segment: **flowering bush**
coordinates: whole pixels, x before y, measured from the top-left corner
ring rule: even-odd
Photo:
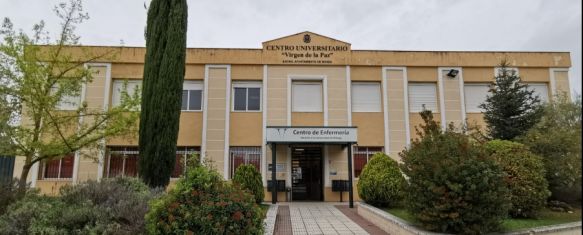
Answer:
[[[151,203],[151,211],[146,215],[147,231],[151,234],[185,234],[192,232],[199,234],[263,234],[263,213],[255,202],[254,197],[241,189],[236,185],[232,185],[222,179],[219,173],[199,165],[187,171],[186,176],[178,181],[176,187],[165,196]]]

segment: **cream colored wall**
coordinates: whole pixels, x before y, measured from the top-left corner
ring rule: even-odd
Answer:
[[[568,76],[568,71],[554,71],[555,80],[555,84],[557,93],[558,94],[565,92],[566,94],[570,96],[570,88]]]
[[[481,82],[479,83],[488,82],[493,82],[494,80],[494,67],[464,67],[463,70],[463,79],[465,83],[470,82]]]
[[[327,81],[328,95],[328,120],[322,120],[323,124],[327,122],[329,126],[338,125],[346,125],[348,120],[347,115],[346,84],[346,68],[333,66],[268,66],[268,91],[267,126],[279,126],[288,124],[287,115],[287,97],[288,87],[287,87],[289,76],[296,80],[302,80],[301,78],[313,76],[315,79],[325,75]],[[289,123],[294,122],[295,118],[292,117]],[[294,112],[292,116],[297,115]]]
[[[358,128],[357,134],[358,144],[360,146],[375,146],[384,147],[384,128],[382,128],[384,125],[384,117],[382,112],[352,112],[352,124]]]
[[[406,120],[404,93],[405,95],[404,87],[405,75],[402,70],[387,70],[385,79],[387,91],[386,89],[386,93],[388,106],[387,110],[388,112],[389,148],[384,150],[395,160],[399,161],[397,153],[406,147],[407,143],[406,126],[405,118]]]
[[[220,172],[224,172],[224,166],[225,128],[226,98],[227,68],[214,68],[210,67],[208,72],[209,76],[206,81],[208,84],[207,119],[206,140],[206,145],[205,158],[212,160],[216,168]]]
[[[203,112],[186,112],[182,111],[180,115],[179,131],[177,145],[180,146],[201,146],[202,140],[202,120]]]
[[[323,112],[292,112],[291,117],[291,125],[294,126],[324,126],[324,117]]]
[[[410,82],[437,82],[438,78],[437,69],[437,67],[407,67],[407,80]]]
[[[350,69],[351,75],[350,79],[352,80],[350,81],[376,81],[380,82],[382,78],[382,67],[378,66],[375,67],[371,66],[351,66]]]
[[[263,75],[263,66],[261,65],[233,65],[231,68],[231,76],[233,80],[252,80],[259,81],[262,79]]]
[[[415,129],[416,127],[420,129],[419,125],[424,124],[424,123],[419,113],[410,113],[410,127],[411,139],[414,139],[419,138],[419,137]],[[441,119],[439,113],[433,113],[433,119],[438,122],[441,122]],[[393,158],[398,156],[396,155],[392,157]]]
[[[463,95],[463,87],[460,87],[460,73],[459,75],[453,78],[446,76],[450,69],[440,69],[441,77],[442,75],[443,90],[442,92],[444,100],[445,115],[445,119],[448,124],[453,122],[456,127],[461,127],[464,121],[464,116],[462,110],[461,95]],[[460,93],[460,88],[462,90]]]
[[[518,70],[522,81],[527,82],[549,82],[550,78],[549,77],[549,69],[547,68],[540,68],[522,67],[524,68],[519,67]]]
[[[230,131],[229,142],[230,146],[262,146],[262,112],[230,112]]]

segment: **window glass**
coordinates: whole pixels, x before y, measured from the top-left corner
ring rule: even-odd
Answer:
[[[122,98],[122,91],[124,87],[124,81],[122,80],[117,80],[113,82],[112,106],[118,106],[121,104]],[[126,91],[129,96],[133,96],[136,92],[140,92],[141,88],[141,81],[131,80],[132,81],[127,81],[127,84]]]
[[[351,93],[352,100],[352,112],[381,112],[380,89],[380,83],[352,83],[352,95]]]
[[[260,110],[260,88],[248,88],[248,110],[251,110],[256,111]]]
[[[322,112],[323,108],[322,92],[322,83],[318,82],[294,82],[292,85],[292,112]]]
[[[188,102],[189,92],[185,90],[183,90],[182,93],[182,97],[181,110],[186,110],[188,106]]]
[[[434,83],[410,83],[408,87],[409,105],[409,112],[419,112],[423,110],[423,107],[428,110],[430,110],[434,112],[438,111],[437,107],[436,86]]]
[[[239,111],[245,111],[246,109],[246,105],[247,89],[245,88],[234,88],[234,110]]]
[[[189,91],[189,106],[188,110],[202,110],[202,90],[193,90]]]
[[[137,168],[139,155],[138,147],[110,147],[109,156],[107,160],[107,167],[105,173],[106,177],[112,177],[125,176],[134,177],[138,176]],[[172,178],[177,178],[184,174],[186,167],[186,159],[194,153],[200,153],[200,147],[188,146],[178,146],[176,153],[176,161],[174,169],[171,175]]]
[[[234,83],[233,82],[232,106],[233,104],[232,111],[261,111],[261,83],[257,82],[238,82]]]
[[[81,98],[80,95],[61,95],[61,100],[57,103],[55,108],[58,110],[74,110],[78,109],[81,102]],[[58,86],[54,86],[56,87],[51,88],[51,93],[54,94],[58,91]]]

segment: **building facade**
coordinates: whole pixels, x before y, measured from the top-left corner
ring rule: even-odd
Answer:
[[[436,119],[445,127],[446,123],[484,125],[479,104],[483,102],[501,61],[506,59],[514,71],[545,101],[559,92],[570,92],[568,74],[571,64],[569,52],[448,52],[351,50],[351,44],[309,32],[308,31],[265,42],[261,49],[226,49],[194,48],[187,49],[186,70],[183,91],[176,167],[172,177],[177,178],[184,172],[184,160],[192,153],[198,153],[224,175],[225,179],[231,178],[237,166],[251,163],[261,172],[266,189],[273,176],[291,189],[291,193],[279,192],[277,200],[339,201],[341,197],[348,200],[348,194],[333,191],[332,187],[336,180],[348,180],[350,162],[355,185],[367,160],[376,152],[384,152],[399,162],[399,154],[416,136],[415,127],[421,123],[419,112],[424,108],[432,110]],[[46,194],[56,194],[60,186],[95,179],[119,176],[136,176],[139,153],[136,138],[114,138],[105,140],[105,148],[94,152],[93,157],[88,157],[80,151],[58,160],[36,164],[28,180]],[[85,86],[82,97],[73,98],[90,106],[106,108],[120,104],[120,90],[125,87],[130,91],[140,87],[143,71],[145,48],[121,47],[77,47],[70,50],[117,51],[115,58],[85,65],[94,71],[93,81]],[[292,135],[274,142],[269,135],[278,129],[290,130]],[[14,176],[18,178],[24,159],[16,158]],[[316,138],[304,138],[315,130],[321,135]],[[272,201],[272,193],[266,193],[266,201]]]

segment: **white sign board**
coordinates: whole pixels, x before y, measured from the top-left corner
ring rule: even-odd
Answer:
[[[266,142],[271,143],[357,143],[357,127],[266,127]]]

